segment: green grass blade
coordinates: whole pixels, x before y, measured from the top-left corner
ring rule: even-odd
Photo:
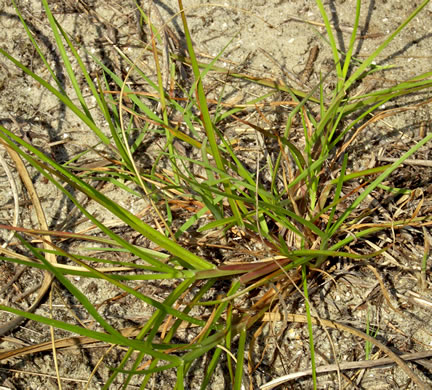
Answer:
[[[367,187],[345,211],[338,219],[333,225],[329,231],[329,235],[332,236],[340,227],[346,219],[359,204],[380,184],[407,159],[416,152],[423,146],[432,140],[432,133],[430,133],[404,154],[397,161],[392,164],[377,178]]]
[[[343,160],[343,161],[339,177],[337,183],[337,185],[334,197],[332,202],[335,206],[332,208],[327,225],[326,229],[326,233],[328,231],[331,226],[334,216],[336,212],[336,206],[339,202],[340,196],[342,192],[342,190],[343,184],[346,179],[345,173],[348,161],[348,155],[344,153]]]
[[[302,267],[302,275],[303,289],[305,300],[306,313],[307,319],[309,338],[310,353],[311,361],[312,374],[313,384],[313,388],[317,390],[316,366],[315,357],[314,342],[313,333],[312,320],[311,311],[308,293],[307,278],[307,268],[304,264]]]
[[[104,231],[108,233],[111,231],[99,223],[73,198],[71,194],[66,191],[64,187],[54,180],[46,171],[50,171],[55,175],[100,204],[130,226],[158,245],[164,248],[177,257],[183,260],[193,268],[202,269],[209,269],[214,268],[214,266],[171,240],[148,225],[144,223],[137,217],[124,208],[114,202],[46,156],[36,148],[21,139],[0,125],[0,137],[4,139],[13,149],[29,162],[71,199],[83,213],[95,222]],[[26,148],[43,161],[50,166],[42,166],[27,154],[22,152],[14,143],[8,141],[8,136]],[[169,267],[157,261],[159,267],[168,271]],[[122,245],[128,246],[135,253],[136,249],[131,247],[125,240]]]
[[[398,27],[395,31],[388,36],[384,41],[358,68],[347,81],[344,85],[344,90],[347,90],[366,70],[372,63],[375,59],[394,39],[407,25],[411,20],[415,18],[418,14],[431,0],[424,0]]]
[[[245,327],[240,328],[240,335],[238,343],[237,359],[236,366],[235,377],[233,389],[237,390],[241,390],[243,387],[242,383],[243,381],[243,377],[244,373],[243,372],[245,353],[246,336],[247,332]]]
[[[16,4],[15,0],[12,0],[15,10],[25,30],[28,37],[39,56],[42,60],[46,68],[57,85],[61,93],[66,94],[63,87],[61,82],[58,79],[56,75],[39,46],[33,36],[25,20],[22,16]]]
[[[218,348],[216,348],[208,365],[206,369],[205,375],[200,387],[200,390],[204,390],[208,389],[209,383],[220,360],[222,349]]]
[[[169,355],[155,350],[147,346],[142,342],[133,340],[125,337],[120,334],[116,335],[93,331],[83,327],[66,323],[61,321],[45,317],[3,305],[0,305],[0,311],[4,311],[27,318],[31,320],[71,332],[83,336],[111,344],[121,345],[133,348],[134,350],[141,351],[149,355],[162,360],[174,363],[165,367],[167,368],[176,367],[183,363],[180,357]]]
[[[331,25],[321,0],[316,0],[322,18],[326,29],[333,55],[333,59],[336,69],[338,81],[337,86],[335,93],[336,95],[340,91],[344,80],[340,62],[339,51],[336,43]]]
[[[196,58],[194,49],[188,27],[183,5],[182,0],[178,0],[179,3],[180,13],[182,19],[186,40],[188,50],[195,79],[200,111],[203,123],[215,163],[218,169],[225,172],[225,169],[219,150],[216,139],[214,126],[211,119],[203,86],[202,78]],[[237,203],[231,198],[228,199],[229,204],[239,226],[243,226],[243,221]],[[229,183],[223,185],[228,196],[232,193]]]
[[[58,30],[58,26],[56,21],[50,10],[47,0],[42,0],[42,3],[53,33],[56,43],[58,49],[62,58],[64,66],[69,77],[69,79],[86,116],[93,122],[94,121],[89,110],[82,94],[81,89],[77,80],[75,74],[73,70],[64,46],[62,40],[61,36]],[[74,57],[78,57],[77,55]]]
[[[357,0],[356,5],[356,10],[355,19],[352,32],[350,41],[347,52],[345,55],[342,73],[343,80],[346,80],[347,75],[351,64],[351,60],[352,54],[356,40],[357,36],[357,32],[359,24],[360,15],[361,7],[361,0]]]
[[[110,143],[109,138],[103,134],[103,133],[89,117],[84,113],[64,94],[53,87],[46,81],[37,75],[1,48],[0,49],[0,54],[4,56],[16,66],[31,77],[45,88],[60,100],[64,104],[94,132],[103,143],[108,144]]]

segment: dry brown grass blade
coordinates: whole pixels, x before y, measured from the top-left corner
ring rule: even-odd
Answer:
[[[19,201],[18,190],[12,173],[8,165],[4,159],[2,155],[0,155],[0,164],[6,174],[12,193],[14,204],[14,209],[13,226],[17,226],[19,219]],[[12,231],[6,240],[2,245],[1,248],[6,248],[8,244],[14,236],[14,234]]]
[[[52,341],[42,343],[38,344],[24,347],[0,353],[0,361],[17,357],[23,357],[23,356],[47,351],[52,350]],[[83,345],[98,343],[99,341],[93,338],[81,336],[76,337],[69,337],[61,339],[55,340],[55,348],[58,350],[72,347],[85,346]],[[120,329],[121,334],[126,337],[134,337],[138,335],[140,328],[135,327]]]
[[[247,361],[248,367],[248,374],[249,378],[250,390],[253,390],[252,383],[253,385],[252,374],[260,365],[265,357],[265,352],[267,348],[268,344],[265,344],[263,350],[259,359],[255,366],[252,366],[252,362],[254,362],[254,348],[258,339],[262,334],[263,330],[266,325],[265,323],[261,323],[258,328],[253,334],[249,343],[248,357]]]
[[[421,198],[417,205],[415,209],[412,213],[412,215],[409,221],[410,222],[415,218],[417,217],[420,212],[421,209],[424,203],[424,195],[422,190],[418,189],[421,196]]]
[[[432,239],[432,238],[425,227],[422,227],[423,232],[424,236],[424,260],[427,264],[428,259],[430,256],[430,250]],[[426,275],[426,269],[427,267],[422,265],[421,274],[421,278],[420,276],[421,282],[421,288],[424,292],[427,288]]]
[[[328,320],[315,317],[312,317],[312,324],[328,327],[342,331],[348,332],[355,336],[359,337],[373,344],[386,354],[392,362],[396,363],[406,374],[417,385],[419,389],[426,390],[430,390],[430,387],[421,380],[409,367],[401,357],[396,354],[389,348],[373,337],[350,326],[339,323],[335,321]],[[307,323],[307,319],[306,315],[292,314],[284,314],[291,322],[302,323]],[[272,313],[268,313],[271,315],[264,315],[262,321],[270,321],[281,320],[280,315],[275,315]],[[262,389],[269,389],[273,387],[262,387]]]
[[[20,156],[3,141],[1,142],[14,162],[17,170],[28,192],[30,198],[35,209],[40,228],[43,230],[48,230],[48,227],[43,209],[36,191],[26,168]],[[45,271],[43,281],[35,300],[28,310],[29,312],[33,312],[38,306],[50,287],[53,277],[48,271]],[[11,331],[21,324],[26,318],[19,316],[0,326],[0,336],[5,334]],[[51,253],[46,253],[46,260],[53,264],[57,263],[56,256]],[[48,243],[52,242],[50,236],[42,236],[47,242],[43,244],[46,249],[51,249]]]
[[[415,305],[420,305],[429,310],[432,310],[432,300],[428,299],[425,297],[413,291],[408,290],[405,296],[402,297],[406,298],[409,301]]]
[[[422,102],[416,105],[407,107],[401,107],[387,110],[380,112],[367,121],[359,127],[348,141],[344,143],[344,144],[340,149],[333,160],[332,165],[340,156],[354,141],[362,130],[363,130],[371,124],[375,122],[379,121],[383,119],[397,114],[398,113],[415,110],[431,102],[431,98],[427,100]]]
[[[34,262],[35,260],[29,257],[20,254],[8,249],[0,248],[0,254],[21,260],[30,262]],[[130,271],[136,268],[121,266],[116,267],[95,267],[93,268],[99,272],[109,273],[114,272],[125,272]],[[57,267],[64,270],[75,271],[80,271],[85,272],[88,270],[83,267],[65,264],[58,264]],[[36,240],[31,243],[37,242],[35,241],[40,242],[40,240]]]
[[[405,220],[396,220],[392,222],[388,223],[360,223],[345,227],[345,230],[349,231],[362,230],[367,228],[371,228],[394,229],[394,230],[398,229],[402,229],[408,226],[414,227],[431,226],[432,224],[432,216],[422,216],[409,221]]]
[[[115,348],[116,346],[114,343],[113,346],[112,344],[99,359],[95,365],[91,373],[87,379],[87,382],[85,388],[84,386],[84,390],[88,390],[89,387],[92,379],[96,374],[99,366],[100,366],[105,359],[107,355],[111,352],[111,350]]]
[[[380,358],[382,359],[353,362],[339,363],[339,369],[344,370],[363,369],[380,367],[390,365],[395,362],[389,358]],[[287,382],[304,376],[308,376],[312,375],[312,370],[310,369],[290,374],[276,379],[261,386],[260,390],[268,390]],[[405,361],[421,361],[421,360],[432,356],[432,351],[426,351],[402,355],[399,357]],[[316,368],[316,373],[322,373],[331,372],[337,370],[338,365],[334,364],[322,366]]]
[[[37,344],[3,352],[0,353],[0,361],[17,357],[22,357],[26,355],[34,354],[40,352],[45,352],[52,349],[52,341]],[[60,339],[55,341],[55,346],[57,350],[75,346],[80,346],[95,343],[99,341],[89,337],[70,337],[68,338]]]
[[[373,266],[369,265],[367,265],[367,269],[368,268],[373,272],[379,283],[384,297],[389,306],[395,311],[402,315],[404,314],[397,308],[393,305],[390,299],[390,296],[387,290],[381,277],[378,272]]]
[[[407,159],[403,161],[402,165],[422,166],[427,167],[432,167],[432,160],[414,159]],[[381,156],[379,156],[376,158],[380,161],[395,163],[398,159],[399,158],[393,158]]]

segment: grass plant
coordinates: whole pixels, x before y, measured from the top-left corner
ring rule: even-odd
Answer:
[[[47,271],[78,300],[97,325],[94,329],[2,305],[0,309],[38,322],[126,349],[121,362],[113,369],[104,387],[108,389],[121,375],[124,388],[137,376],[141,376],[141,388],[146,388],[151,378],[162,371],[175,370],[176,390],[185,388],[189,371],[196,361],[207,359],[200,388],[206,388],[225,355],[233,389],[241,389],[249,372],[245,372],[247,351],[250,355],[254,340],[247,337],[250,329],[262,329],[265,316],[283,314],[283,306],[279,303],[278,291],[290,291],[294,284],[303,286],[305,298],[308,303],[308,280],[332,258],[366,259],[381,254],[386,248],[367,254],[355,251],[354,242],[386,230],[430,223],[430,217],[418,216],[389,223],[363,224],[365,198],[378,189],[391,193],[411,193],[406,189],[389,187],[383,182],[431,139],[429,133],[394,163],[361,171],[353,171],[349,163],[349,147],[363,128],[382,113],[381,106],[395,99],[432,89],[431,71],[390,87],[355,96],[351,92],[366,76],[384,69],[373,61],[423,9],[430,1],[425,1],[367,58],[361,62],[353,56],[361,11],[361,0],[357,1],[352,35],[346,52],[340,52],[322,0],[317,1],[332,52],[337,80],[331,96],[324,95],[324,80],[311,91],[299,91],[282,84],[242,74],[230,75],[269,88],[269,92],[241,107],[225,107],[221,100],[212,111],[205,91],[206,77],[210,72],[227,72],[216,65],[216,60],[206,64],[197,60],[182,1],[178,1],[188,56],[170,56],[171,72],[176,61],[190,67],[193,81],[188,85],[165,84],[161,45],[163,36],[140,7],[143,22],[151,33],[151,41],[147,50],[153,54],[157,77],[153,80],[122,52],[123,60],[130,63],[130,72],[126,79],[115,73],[94,55],[103,75],[96,81],[90,76],[76,44],[55,19],[47,0],[42,0],[43,7],[72,89],[64,90],[17,6],[16,11],[29,38],[52,78],[45,80],[0,47],[0,54],[55,96],[98,138],[99,144],[84,152],[103,151],[107,157],[103,169],[75,169],[73,164],[81,155],[61,164],[4,126],[0,126],[0,142],[59,190],[104,236],[8,226],[1,227],[15,231],[25,257],[10,249],[2,252],[1,260]],[[266,139],[279,145],[279,152],[254,171],[247,166],[231,140],[224,136],[222,127],[227,120],[238,118],[248,105],[256,105],[282,90],[291,95],[291,107],[282,135],[253,126]],[[132,338],[113,326],[68,276],[103,280],[153,308],[153,314]],[[259,260],[218,264],[213,258],[204,258],[182,243],[188,232],[201,235],[217,231],[219,235],[233,234],[264,246]],[[160,227],[144,221],[94,187],[94,180],[111,184],[137,198],[145,197],[152,206]],[[78,192],[85,195],[131,229],[149,240],[155,249],[147,249],[134,245],[89,212],[77,196]],[[164,137],[165,143],[152,168],[144,171],[139,168],[135,157],[148,133]],[[94,255],[95,247],[85,255],[64,250],[60,239],[93,242],[101,253],[120,251],[132,255],[137,261],[124,262]],[[172,280],[169,295],[160,302],[133,288],[132,282]],[[125,80],[132,74],[145,82],[152,93],[142,94],[132,89]],[[289,140],[295,119],[303,125],[303,149]],[[179,343],[178,331],[188,326],[199,328],[193,341]],[[315,367],[312,330],[315,323],[307,304],[312,366]],[[91,109],[79,81],[82,77],[98,107]],[[189,212],[181,225],[175,224],[176,209],[188,206]],[[68,259],[68,267],[49,260],[48,254]],[[182,143],[191,154],[182,154],[174,146],[175,141]],[[214,295],[214,288],[229,281],[222,295]],[[174,97],[169,88],[175,88],[183,94],[182,100]],[[136,118],[143,120],[139,133],[133,130]],[[182,118],[182,127],[171,119],[173,112]],[[31,239],[40,239],[46,244],[42,250]],[[95,110],[104,118],[104,126],[96,120]],[[250,299],[251,292],[260,296],[258,300]],[[107,263],[117,270],[106,272]],[[422,382],[412,373],[416,383]],[[335,179],[329,172],[338,172]]]

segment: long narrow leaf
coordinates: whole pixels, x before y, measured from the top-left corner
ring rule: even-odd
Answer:
[[[109,210],[127,224],[158,245],[164,248],[174,255],[182,259],[188,264],[198,269],[209,269],[214,268],[212,265],[174,242],[143,222],[137,217],[124,208],[117,204],[95,189],[46,156],[37,149],[23,140],[16,136],[5,128],[0,125],[0,137],[8,142],[6,135],[29,150],[42,160],[49,164],[49,166],[42,166],[33,159],[27,154],[23,153],[14,143],[9,142],[10,147],[19,153],[73,201],[82,212],[90,217],[89,213],[66,191],[64,187],[54,180],[46,171],[51,171],[52,174],[59,177],[78,190],[84,193]],[[110,231],[100,223],[97,224],[103,231]],[[168,270],[168,267],[158,262],[159,266]],[[136,248],[131,248],[132,252],[136,252]],[[124,244],[131,246],[124,241]]]

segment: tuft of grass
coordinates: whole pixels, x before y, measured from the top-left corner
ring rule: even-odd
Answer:
[[[97,330],[0,305],[2,310],[83,336],[126,348],[122,361],[113,370],[103,388],[107,389],[124,373],[124,389],[136,375],[141,376],[141,388],[145,388],[152,376],[162,371],[176,370],[176,389],[184,389],[188,372],[196,361],[209,357],[200,388],[206,388],[225,354],[233,389],[242,389],[246,352],[248,348],[247,330],[260,325],[266,313],[284,311],[278,304],[277,291],[288,289],[291,283],[303,283],[306,302],[308,297],[307,283],[311,268],[320,268],[331,258],[367,259],[382,253],[358,254],[346,248],[355,241],[383,230],[428,222],[431,218],[421,217],[370,226],[361,223],[363,201],[377,188],[388,192],[403,191],[383,185],[384,181],[407,159],[432,139],[432,134],[428,134],[393,164],[361,171],[349,171],[348,148],[371,115],[379,115],[381,105],[397,98],[432,89],[431,71],[391,87],[352,97],[353,86],[380,69],[372,62],[429,2],[425,1],[367,58],[361,62],[352,57],[361,11],[361,1],[357,0],[353,31],[346,54],[339,51],[323,2],[317,0],[335,63],[337,82],[331,96],[324,96],[324,80],[310,92],[298,91],[287,86],[243,74],[230,75],[271,88],[271,92],[245,104],[256,105],[280,90],[290,93],[292,101],[283,135],[251,125],[264,139],[277,143],[280,152],[252,171],[245,163],[234,142],[223,135],[222,127],[227,120],[236,119],[244,107],[225,108],[223,101],[218,101],[216,112],[211,112],[205,90],[206,75],[211,72],[228,72],[212,63],[201,63],[197,60],[182,2],[178,2],[188,53],[186,57],[172,55],[169,61],[180,61],[192,69],[193,81],[190,85],[173,84],[182,99],[175,97],[164,83],[160,46],[164,35],[138,6],[144,22],[151,33],[150,51],[153,56],[157,78],[153,80],[123,53],[119,53],[131,66],[130,71],[148,85],[152,93],[140,94],[93,55],[104,76],[96,82],[92,80],[74,42],[55,19],[46,0],[42,0],[43,6],[72,88],[70,93],[63,89],[15,4],[16,11],[29,38],[51,76],[51,80],[44,80],[0,47],[0,54],[55,96],[93,132],[105,149],[107,163],[102,170],[73,168],[80,154],[62,165],[5,127],[0,126],[0,139],[68,198],[105,237],[80,234],[3,226],[14,231],[28,257],[24,259],[12,250],[0,256],[1,260],[49,271],[81,304],[98,325]],[[100,314],[96,306],[74,284],[69,275],[103,280],[153,308],[153,313],[134,338],[127,337]],[[217,230],[224,234],[232,232],[263,245],[263,260],[218,265],[214,259],[201,257],[180,242],[187,233],[203,234]],[[102,257],[74,253],[48,241],[50,249],[39,249],[30,242],[30,238],[43,239],[46,235],[96,243],[106,252],[120,251],[132,255],[137,261],[127,263],[111,261],[111,266],[122,267],[123,272],[105,271],[98,266],[110,262]],[[118,189],[138,198],[144,196],[152,206],[162,227],[158,230],[93,187],[92,180],[111,183]],[[151,250],[134,245],[90,213],[74,193],[84,194],[123,223],[149,240],[157,249]],[[148,133],[163,137],[164,143],[152,168],[144,172],[137,167],[136,155]],[[130,281],[172,280],[172,289],[162,302],[132,288]],[[84,79],[109,130],[105,132],[92,114],[78,81],[78,71]],[[294,119],[302,123],[304,144],[303,149],[289,140]],[[188,326],[198,328],[197,336],[190,342],[178,343],[178,331]],[[186,206],[189,212],[180,227],[175,224],[175,210]],[[310,307],[306,304],[310,337],[312,368],[315,364]],[[67,258],[72,268],[46,260],[49,253]],[[230,285],[221,296],[214,295],[216,287],[226,279]],[[181,143],[193,152],[186,155],[177,151],[173,141]],[[134,118],[145,121],[137,136],[133,129]],[[176,112],[182,119],[182,127],[170,119],[169,112]],[[252,291],[261,291],[259,300],[253,303],[248,294]],[[330,178],[329,171],[338,172],[337,178]],[[349,186],[356,181],[364,183],[353,188]],[[314,369],[314,389],[318,385]],[[72,67],[71,57],[79,65]],[[348,204],[349,196],[357,198]],[[291,279],[285,277],[290,270]]]

